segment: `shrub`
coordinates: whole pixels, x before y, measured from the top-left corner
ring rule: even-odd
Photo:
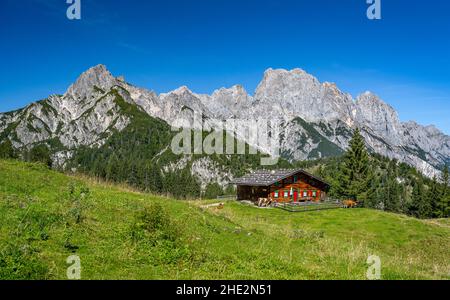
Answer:
[[[131,229],[131,237],[134,243],[136,242],[144,240],[148,242],[152,245],[156,245],[158,241],[165,240],[174,243],[180,239],[181,233],[179,227],[170,217],[160,204],[151,204],[150,206],[138,214],[134,223]]]
[[[66,229],[66,230],[64,234],[63,241],[63,246],[64,248],[72,253],[75,253],[78,249],[79,251],[79,246],[76,245],[73,241],[73,232],[70,228]]]
[[[224,194],[224,190],[218,183],[214,182],[207,185],[203,197],[206,199],[214,199],[218,197],[219,196],[223,196]]]
[[[27,153],[26,154],[28,161],[35,162],[40,162],[50,167],[52,166],[51,154],[49,149],[46,145],[42,144],[34,147]]]
[[[1,143],[0,144],[0,159],[10,159],[17,158],[17,154],[10,140],[7,140]]]
[[[71,206],[67,214],[68,219],[76,224],[82,223],[85,218],[84,212],[87,208],[87,201],[90,196],[90,189],[84,186],[77,187],[73,182],[69,186],[69,193],[68,197],[71,204]]]
[[[11,228],[8,240],[0,250],[0,279],[5,280],[41,280],[50,278],[48,266],[39,258],[39,247],[34,243],[40,241],[44,242],[50,239],[50,235],[51,227],[59,223],[64,219],[61,215],[48,212],[37,206],[32,202],[31,198],[27,197],[26,202],[21,209],[21,204],[18,205],[19,210],[17,215],[18,223],[14,223]]]
[[[130,234],[132,242],[138,245],[137,250],[142,252],[154,264],[169,265],[187,262],[191,263],[198,259],[188,244],[183,243],[183,233],[180,224],[172,219],[163,207],[159,204],[152,204],[148,207],[136,215],[135,221],[131,227]]]
[[[38,258],[36,249],[32,247],[28,244],[18,240],[10,242],[7,246],[0,250],[0,280],[42,280],[49,279],[50,276],[48,267]]]

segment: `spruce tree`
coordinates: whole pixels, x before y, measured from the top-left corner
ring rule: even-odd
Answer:
[[[52,162],[49,148],[44,144],[40,144],[40,145],[35,146],[28,152],[27,156],[29,161],[34,162],[39,162],[44,164],[50,167],[52,166]]]
[[[438,217],[445,218],[449,217],[450,207],[450,202],[449,204],[450,198],[449,177],[449,169],[447,165],[446,165],[443,170],[441,179],[443,184],[442,189],[440,193],[440,197],[438,205],[438,211],[439,209]]]
[[[342,196],[361,202],[367,199],[367,193],[370,181],[370,162],[369,157],[364,140],[360,133],[359,129],[356,129],[352,138],[340,169],[341,169],[339,179],[339,191]]]
[[[158,165],[154,165],[152,162],[148,162],[147,164],[148,180],[148,190],[153,191],[157,193],[161,193],[163,189],[163,182],[161,174],[160,168]]]
[[[434,217],[438,217],[440,214],[439,206],[440,202],[441,195],[439,191],[437,180],[438,179],[434,178],[430,185],[428,190],[427,192],[427,196],[425,199],[426,203],[426,207],[424,211],[425,216],[428,218]]]
[[[106,179],[112,181],[120,181],[120,177],[119,162],[120,164],[118,157],[117,157],[114,152],[109,158],[107,163],[106,164],[105,171],[106,175]]]
[[[443,192],[444,194],[448,194],[449,190],[449,167],[446,165],[443,170],[442,173],[442,181],[444,185]]]
[[[367,208],[378,209],[385,208],[383,207],[382,207],[384,203],[384,195],[383,197],[384,192],[381,187],[382,177],[381,175],[374,172],[373,177],[372,175],[372,180],[370,181],[368,190],[367,197],[365,200],[364,205]]]
[[[412,193],[412,197],[410,206],[409,207],[409,213],[413,216],[419,218],[423,217],[421,216],[422,212],[421,208],[422,206],[422,202],[424,202],[424,195],[425,195],[424,191],[424,187],[422,181],[419,179],[415,181]]]
[[[450,193],[443,198],[443,213],[442,217],[445,218],[449,218],[450,216]]]
[[[442,184],[439,188],[439,194],[436,205],[435,216],[439,218],[448,218],[449,214],[450,207],[449,206],[450,195],[449,180],[449,175],[448,166],[446,165],[442,171],[441,176],[441,180]]]
[[[203,194],[203,198],[206,199],[215,199],[219,196],[223,196],[224,195],[224,191],[222,187],[216,182],[215,182],[207,185],[204,193]]]
[[[0,144],[0,159],[6,159],[17,158],[16,152],[10,140],[9,139],[1,143]]]
[[[401,206],[401,186],[397,180],[398,176],[397,167],[397,161],[393,160],[388,162],[386,166],[386,170],[383,181],[381,186],[383,201],[382,200],[384,210],[389,211],[396,212],[400,212]]]

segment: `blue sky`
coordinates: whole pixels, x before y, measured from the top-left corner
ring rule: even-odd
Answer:
[[[189,0],[160,0],[156,1],[120,0],[82,0],[82,21],[71,21],[66,18],[67,0],[0,0],[0,112],[15,109],[54,93],[63,93],[81,72],[96,64],[103,63],[116,75],[125,75],[128,82],[163,93],[185,84],[197,93],[210,93],[217,88],[241,83],[252,94],[267,68],[302,68],[324,81],[336,82],[341,89],[354,95],[371,90],[397,109],[402,120],[415,120],[425,125],[433,124],[450,135],[450,2],[440,0],[382,0],[382,21],[370,21],[366,18],[367,0]]]

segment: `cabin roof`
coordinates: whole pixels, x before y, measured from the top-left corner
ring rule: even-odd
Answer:
[[[230,183],[241,186],[270,186],[280,181],[297,174],[303,174],[310,178],[315,180],[324,185],[328,188],[330,184],[315,176],[307,172],[302,169],[281,169],[279,170],[261,170],[255,171],[241,178],[236,179]]]

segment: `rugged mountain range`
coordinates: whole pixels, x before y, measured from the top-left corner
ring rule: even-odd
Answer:
[[[101,64],[83,73],[64,95],[54,95],[16,111],[0,114],[0,141],[9,139],[15,148],[28,148],[43,142],[52,148],[55,162],[61,166],[68,160],[76,149],[82,146],[94,148],[101,146],[115,134],[127,128],[133,117],[125,111],[131,107],[153,118],[161,120],[172,126],[179,127],[181,122],[192,126],[193,112],[202,113],[207,128],[218,128],[221,120],[247,120],[264,118],[279,121],[280,127],[272,137],[281,143],[281,156],[292,161],[327,157],[341,154],[347,146],[354,128],[359,127],[371,151],[408,163],[430,177],[437,175],[443,165],[450,162],[450,138],[433,126],[424,127],[414,122],[401,123],[397,112],[373,93],[367,92],[353,99],[351,95],[342,92],[335,84],[319,82],[316,78],[300,69],[290,71],[268,69],[252,97],[243,87],[238,85],[217,90],[211,95],[195,94],[185,86],[168,93],[158,95],[151,91],[128,84],[123,77],[115,77]],[[197,163],[196,172],[198,177],[211,177],[220,173],[221,181],[226,181],[231,175],[221,166],[204,161]],[[246,136],[244,128],[236,126],[236,137],[267,153],[276,153],[270,145],[265,148]],[[202,163],[209,166],[207,171],[199,167]]]

